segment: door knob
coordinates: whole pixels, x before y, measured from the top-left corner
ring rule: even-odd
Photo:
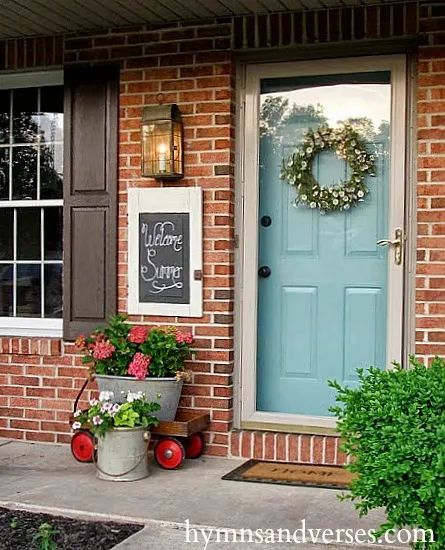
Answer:
[[[260,277],[265,278],[269,277],[271,274],[271,270],[269,266],[261,266],[258,270],[258,274]]]
[[[268,227],[271,225],[272,221],[271,217],[269,216],[263,216],[261,219],[261,225],[264,227]]]
[[[391,240],[392,239],[381,239],[376,242],[377,245],[384,246],[394,246],[395,250],[395,265],[401,265],[403,260],[403,256],[404,240],[403,231],[400,227],[395,230],[395,239]]]

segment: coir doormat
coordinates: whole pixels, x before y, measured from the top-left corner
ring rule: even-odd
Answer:
[[[352,479],[352,474],[340,466],[327,466],[311,465],[264,461],[251,459],[245,463],[222,477],[223,480],[267,483],[337,489],[348,489]]]

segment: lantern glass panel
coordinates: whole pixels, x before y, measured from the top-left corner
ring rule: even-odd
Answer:
[[[178,122],[173,122],[173,168],[173,172],[177,174],[183,174],[182,159],[182,124]]]
[[[153,123],[143,125],[143,164],[143,175],[157,175],[168,174],[172,172],[171,145],[171,121],[157,121]]]

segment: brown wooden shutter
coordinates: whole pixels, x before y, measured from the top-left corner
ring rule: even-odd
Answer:
[[[68,69],[65,74],[64,211],[64,290],[63,299],[64,321],[64,339],[73,340],[80,334],[89,334],[94,328],[105,325],[110,315],[116,312],[117,300],[117,162],[119,72],[117,67],[84,68]]]

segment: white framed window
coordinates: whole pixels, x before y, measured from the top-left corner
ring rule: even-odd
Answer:
[[[29,336],[49,336],[60,337],[62,333],[63,206],[63,71],[0,76],[0,335]]]

